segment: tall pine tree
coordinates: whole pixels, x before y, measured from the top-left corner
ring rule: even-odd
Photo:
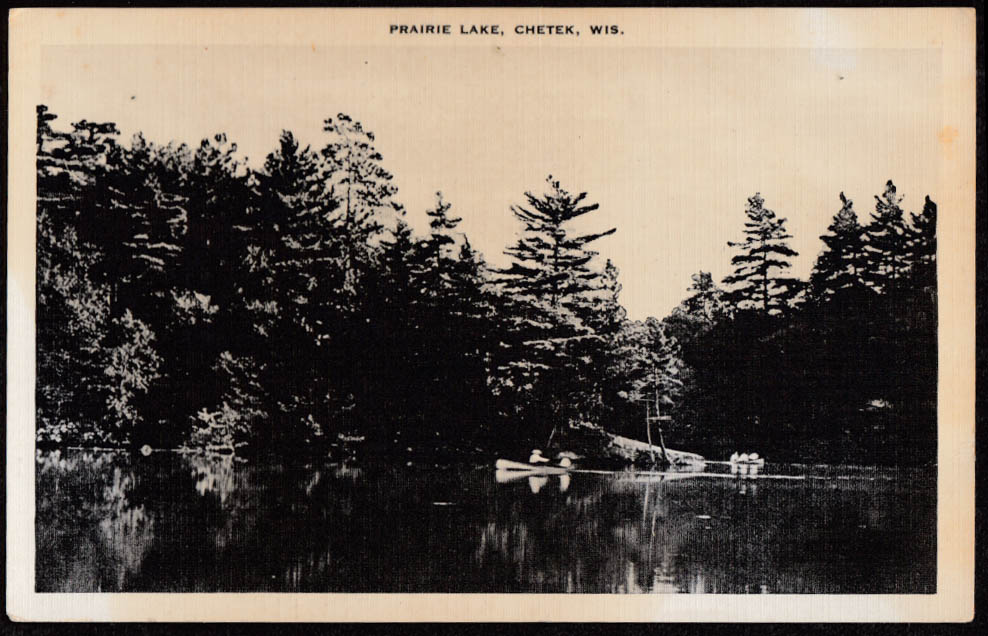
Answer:
[[[361,274],[370,267],[372,245],[381,239],[385,230],[394,230],[396,218],[403,216],[404,208],[393,199],[397,193],[392,174],[382,166],[383,157],[374,147],[375,135],[348,115],[340,113],[335,119],[329,118],[324,121],[324,131],[332,136],[321,152],[325,160],[326,179],[331,189],[331,195],[339,201],[339,208],[332,219],[344,240],[343,247],[344,289],[350,295],[357,295]]]
[[[503,335],[497,372],[499,389],[513,395],[513,405],[521,404],[546,433],[559,425],[580,417],[579,411],[589,388],[579,380],[587,375],[580,367],[589,363],[586,340],[602,341],[591,325],[592,311],[599,306],[599,294],[606,286],[601,272],[594,269],[591,262],[596,253],[586,248],[590,243],[613,233],[615,229],[575,236],[565,227],[573,220],[598,209],[598,204],[585,204],[586,193],[571,194],[550,176],[547,180],[550,191],[542,197],[526,192],[527,205],[513,206],[511,211],[525,226],[518,241],[504,252],[513,260],[509,267],[498,271],[506,331]]]
[[[441,304],[450,284],[450,264],[456,255],[450,253],[456,241],[454,233],[461,219],[450,214],[452,204],[444,200],[441,192],[437,192],[435,207],[426,211],[429,221],[430,232],[420,245],[424,259],[422,276],[423,292],[437,302]]]
[[[876,205],[870,222],[865,229],[865,251],[867,262],[865,276],[868,284],[878,291],[895,297],[908,268],[907,251],[907,230],[901,205],[903,197],[899,195],[893,182],[889,180],[882,195],[875,195]]]
[[[861,289],[865,283],[863,279],[865,263],[863,231],[853,207],[853,202],[840,192],[842,207],[834,217],[828,228],[829,233],[820,237],[826,246],[818,257],[810,278],[810,294],[816,301],[821,302],[839,294]]]
[[[726,296],[738,309],[758,311],[765,315],[777,315],[786,312],[798,292],[799,281],[783,275],[791,266],[789,258],[799,255],[786,242],[792,237],[786,231],[784,218],[777,217],[774,211],[764,207],[764,199],[757,193],[749,199],[746,210],[745,239],[740,242],[727,242],[730,247],[738,248],[739,253],[732,258],[734,273],[724,278],[724,283],[733,287]]]
[[[276,436],[296,440],[321,431],[326,426],[333,401],[333,378],[324,360],[334,335],[333,308],[337,301],[340,242],[326,218],[335,208],[335,201],[329,197],[322,173],[321,157],[308,147],[302,147],[290,131],[282,131],[278,149],[267,156],[263,171],[256,174],[256,201],[251,214],[248,255],[250,301],[247,308],[259,347],[270,348],[269,362],[261,376],[261,383],[271,394],[291,425],[282,431],[269,431],[269,443]]]

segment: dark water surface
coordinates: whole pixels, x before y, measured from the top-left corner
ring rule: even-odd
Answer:
[[[658,475],[592,474],[505,480],[489,466],[433,468],[332,464],[301,465],[157,452],[148,457],[103,452],[63,451],[37,454],[36,580],[38,592],[145,591],[161,592],[262,591],[285,592],[490,592],[931,593],[935,591],[935,476],[929,472],[767,465],[764,473],[805,476],[801,479],[743,479],[720,475],[669,479]]]

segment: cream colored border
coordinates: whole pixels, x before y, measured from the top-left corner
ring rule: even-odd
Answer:
[[[427,10],[207,10],[50,10],[13,10],[9,19],[10,68],[8,302],[7,611],[14,620],[189,621],[520,621],[967,621],[973,617],[974,536],[975,122],[975,13],[973,9],[815,9]],[[943,53],[943,120],[958,131],[949,152],[941,152],[939,197],[940,221],[940,369],[938,527],[938,592],[929,596],[885,595],[722,596],[274,594],[34,594],[34,441],[34,163],[35,105],[40,102],[40,50],[46,44],[265,44],[317,46],[396,45],[385,26],[397,22],[606,23],[627,24],[625,37],[602,43],[581,39],[580,46],[724,47],[937,48]],[[503,37],[499,45],[525,47],[572,45],[568,40]],[[421,37],[414,41],[419,46],[489,46],[489,42]]]

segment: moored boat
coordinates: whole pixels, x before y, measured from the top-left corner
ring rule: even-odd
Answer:
[[[498,459],[495,463],[495,468],[499,471],[504,471],[536,475],[543,475],[564,474],[570,472],[573,467],[567,467],[544,465],[531,464],[504,459]]]
[[[766,460],[762,459],[752,460],[740,461],[729,462],[730,464],[744,466],[764,466]]]

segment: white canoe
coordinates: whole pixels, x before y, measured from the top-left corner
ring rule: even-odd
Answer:
[[[760,458],[756,460],[737,460],[728,462],[733,465],[744,466],[756,466],[763,467],[765,462],[764,458]]]
[[[530,464],[503,459],[498,459],[495,463],[495,468],[500,471],[507,471],[534,475],[545,474],[564,474],[570,472],[571,469],[558,466]]]

